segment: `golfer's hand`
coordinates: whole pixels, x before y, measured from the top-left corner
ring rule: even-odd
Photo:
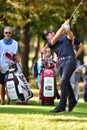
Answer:
[[[66,24],[70,24],[70,19],[67,19],[65,22]]]
[[[69,26],[70,20],[69,19],[64,22],[64,26],[63,26],[65,30],[65,31],[69,31],[70,29],[70,24]]]
[[[70,30],[70,24],[69,26],[70,20],[69,18],[68,20],[67,20],[62,24],[61,28],[62,28],[66,31]]]

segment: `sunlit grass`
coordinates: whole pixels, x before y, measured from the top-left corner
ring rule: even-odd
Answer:
[[[58,113],[50,113],[49,111],[55,107],[58,101],[56,100],[55,106],[44,106],[40,105],[36,100],[35,102],[33,98],[30,100],[30,104],[28,105],[23,106],[23,105],[9,105],[0,106],[0,130],[8,130],[6,129],[13,130],[50,130],[48,129],[53,130],[86,130],[87,128],[86,123],[87,125],[87,103],[84,103],[82,98],[79,101],[79,105],[72,111],[74,112],[68,113],[68,112],[60,114]]]
[[[84,101],[82,97],[80,97],[78,106],[72,111],[74,112],[68,113],[69,112],[61,113],[50,113],[49,111],[53,109],[58,104],[59,100],[56,99],[55,102],[54,106],[42,106],[38,101],[38,95],[39,91],[36,85],[35,80],[34,81],[31,77],[30,83],[32,92],[34,93],[34,97],[29,100],[28,105],[16,105],[15,103],[11,102],[11,105],[0,105],[0,130],[87,130],[87,125],[86,127],[87,121],[87,103],[85,102]],[[81,85],[82,88],[83,86],[83,84],[79,84]],[[68,107],[67,105],[67,109],[68,111]]]

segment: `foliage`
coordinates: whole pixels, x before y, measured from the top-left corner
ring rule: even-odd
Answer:
[[[3,36],[3,28],[8,25],[12,26],[14,30],[13,37],[14,38],[19,41],[20,50],[21,50],[23,68],[25,72],[26,73],[27,73],[26,69],[28,69],[29,62],[28,64],[27,59],[30,63],[29,56],[30,54],[32,49],[31,48],[33,45],[32,38],[33,40],[36,36],[39,40],[37,40],[37,47],[38,49],[32,48],[36,50],[35,51],[39,50],[39,45],[42,41],[42,37],[41,37],[44,30],[51,29],[55,30],[56,32],[58,28],[59,28],[66,18],[69,18],[72,13],[77,6],[79,4],[80,0],[60,0],[62,1],[54,0],[13,0],[4,0],[4,4],[3,5],[3,0],[0,0],[0,26],[1,24],[0,33],[0,38],[4,37]],[[87,4],[86,0],[84,0],[83,3],[78,10],[74,16],[71,22],[71,27],[75,35],[83,41],[86,39],[87,35],[86,31],[87,25],[87,15],[86,17],[87,11]],[[36,52],[34,57],[37,58]],[[85,22],[84,23],[84,24],[81,23]],[[26,65],[27,67],[24,66]]]

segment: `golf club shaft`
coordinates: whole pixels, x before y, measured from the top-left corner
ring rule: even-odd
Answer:
[[[82,6],[83,0],[80,1],[80,2],[73,12],[69,19],[71,20],[76,12],[80,6],[81,4]]]

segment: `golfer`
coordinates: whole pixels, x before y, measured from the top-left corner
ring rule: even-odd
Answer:
[[[75,106],[76,106],[77,102],[75,98],[74,93],[72,87],[70,83],[70,78],[76,67],[76,60],[74,51],[72,42],[74,38],[73,35],[72,31],[71,33],[69,22],[70,24],[70,20],[69,19],[65,21],[56,33],[56,35],[54,31],[50,30],[46,31],[43,35],[43,39],[47,41],[47,43],[44,48],[41,49],[41,52],[43,52],[49,47],[57,54],[58,58],[58,69],[61,81],[60,80],[61,95],[60,100],[58,106],[54,109],[49,112],[62,112],[66,111],[66,108],[67,96],[69,100],[68,108],[68,112],[71,112]]]

